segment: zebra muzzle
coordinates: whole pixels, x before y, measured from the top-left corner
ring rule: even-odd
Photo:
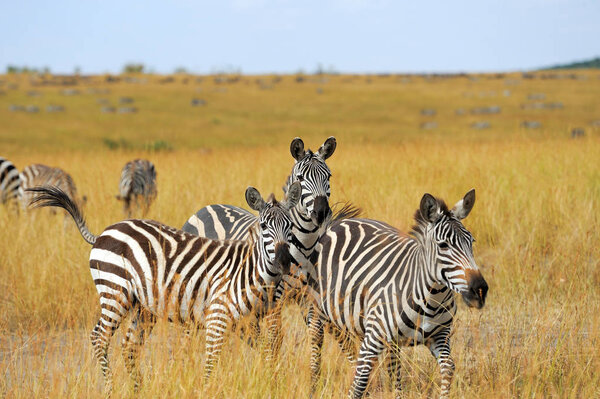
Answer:
[[[325,195],[320,195],[315,198],[312,218],[315,223],[319,226],[324,222],[331,212],[331,208],[329,206],[328,199]]]
[[[275,247],[275,251],[274,266],[280,269],[282,274],[289,274],[291,265],[291,256],[289,250],[289,244],[285,243],[278,243]]]
[[[480,309],[484,306],[487,294],[489,288],[487,283],[481,274],[479,270],[468,274],[468,286],[467,291],[463,292],[462,296],[466,304],[470,307],[474,307]]]

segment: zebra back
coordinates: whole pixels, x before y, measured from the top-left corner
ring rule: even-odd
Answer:
[[[76,186],[71,176],[62,169],[41,164],[34,164],[25,167],[20,174],[21,184],[19,188],[19,195],[23,208],[26,208],[33,199],[35,195],[35,191],[28,191],[29,188],[44,186],[51,186],[59,189],[67,195],[73,201],[78,204],[83,204],[85,201],[85,197],[79,199]]]
[[[0,203],[4,204],[17,201],[19,196],[19,187],[21,182],[18,171],[12,162],[0,156]]]

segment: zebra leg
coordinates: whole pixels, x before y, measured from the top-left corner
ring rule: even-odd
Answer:
[[[208,315],[206,321],[206,338],[205,347],[206,351],[205,366],[205,372],[204,376],[206,382],[212,373],[215,365],[218,362],[224,341],[226,332],[232,323],[230,315],[226,311],[226,305],[221,303],[210,306],[208,310]]]
[[[129,373],[134,382],[134,392],[138,393],[141,383],[141,374],[138,367],[136,367],[136,360],[143,345],[146,336],[149,336],[156,321],[156,317],[151,313],[144,309],[138,307],[135,313],[130,326],[122,342],[123,354],[126,366]]]
[[[338,344],[338,345],[348,360],[353,366],[356,361],[356,350],[354,342],[350,336],[339,329],[329,325],[328,331],[333,335]]]
[[[280,299],[271,310],[266,314],[265,319],[267,326],[267,334],[268,344],[266,350],[266,359],[271,367],[275,366],[275,362],[278,357],[283,340],[282,329],[282,319],[281,315],[282,307],[282,303]]]
[[[389,350],[390,356],[387,369],[391,385],[392,390],[396,398],[401,398],[401,382],[400,353],[400,347],[393,343]]]
[[[258,319],[253,319],[248,321],[247,325],[243,323],[240,327],[240,336],[243,340],[245,339],[248,345],[253,348],[257,347],[258,340],[260,336],[260,327]]]
[[[383,331],[382,326],[373,323],[373,324],[367,326],[367,330],[360,347],[358,358],[356,362],[354,381],[349,393],[349,398],[356,399],[362,398],[367,386],[375,361],[385,348],[385,340],[379,331]]]
[[[311,352],[310,364],[311,376],[310,397],[312,397],[316,391],[317,386],[321,372],[321,358],[324,334],[324,325],[321,319],[310,310],[314,310],[311,306],[307,320],[309,323],[309,333]]]
[[[446,330],[434,337],[429,347],[432,354],[437,360],[440,370],[441,375],[440,398],[444,399],[449,397],[450,387],[454,373],[455,365],[450,353],[450,330]]]
[[[91,333],[90,338],[93,348],[95,357],[97,358],[103,374],[107,396],[110,396],[112,392],[112,373],[110,367],[108,356],[108,350],[111,338],[116,330],[119,326],[125,314],[114,313],[107,310],[103,306],[101,316]],[[123,309],[126,311],[129,309],[125,308]]]

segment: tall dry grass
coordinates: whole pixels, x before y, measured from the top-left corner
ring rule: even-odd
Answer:
[[[288,125],[297,123],[299,135],[314,128],[304,139],[314,150],[331,134],[338,136],[338,149],[328,162],[332,171],[332,202],[350,200],[363,208],[367,217],[383,220],[406,231],[423,193],[429,192],[454,203],[473,187],[477,190],[476,207],[464,223],[476,237],[475,255],[490,286],[487,306],[480,312],[460,305],[452,339],[457,372],[452,387],[452,397],[600,397],[600,260],[598,255],[600,183],[600,148],[594,130],[581,140],[571,140],[563,129],[526,132],[514,126],[506,131],[474,132],[469,131],[421,133],[417,131],[392,136],[388,128],[397,115],[375,117],[379,95],[385,103],[386,90],[381,82],[342,83],[356,108],[343,110],[351,121],[361,119],[360,128],[328,115],[338,100],[307,107],[306,93],[289,88],[301,105],[274,119],[284,121],[286,134],[243,133],[246,122],[251,129],[271,123],[269,102],[261,106],[262,114],[241,119],[231,138],[233,146],[223,141],[209,151],[181,148],[189,141],[202,148],[222,136],[194,137],[184,120],[168,128],[187,132],[184,138],[174,137],[174,152],[111,151],[97,147],[96,138],[111,134],[111,130],[81,116],[80,122],[90,130],[89,142],[68,143],[65,135],[46,148],[36,141],[57,126],[46,120],[34,135],[34,123],[11,119],[1,125],[17,130],[22,123],[25,138],[2,135],[3,153],[19,167],[35,162],[59,166],[72,174],[80,192],[89,198],[84,213],[94,234],[123,217],[120,204],[114,199],[122,164],[138,156],[150,158],[157,166],[159,195],[148,216],[179,228],[196,209],[214,202],[244,205],[243,191],[249,185],[281,195],[281,186],[294,163],[287,149],[292,138]],[[11,398],[54,397],[102,397],[101,374],[92,355],[88,335],[99,314],[98,300],[88,269],[89,248],[69,220],[45,211],[22,212],[17,216],[0,207],[0,396]],[[300,308],[291,305],[284,313],[285,339],[277,369],[269,371],[260,354],[232,335],[212,380],[203,384],[203,333],[187,338],[180,327],[161,321],[145,346],[141,362],[145,382],[141,394],[147,397],[287,398],[308,397],[309,351]],[[404,349],[402,368],[406,398],[436,396],[438,379],[436,363],[424,347]],[[323,377],[318,397],[344,397],[353,372],[331,339],[325,345]],[[464,84],[416,82],[415,97],[405,100],[416,111],[440,96],[438,90],[461,98]],[[115,397],[133,397],[130,382],[120,354],[120,332],[112,339],[111,356],[115,378]],[[374,397],[391,397],[383,371],[375,374],[371,389]],[[565,97],[572,95],[563,81],[521,91],[547,91]],[[160,86],[152,86],[146,94],[151,101],[168,103]],[[575,112],[572,120],[593,118],[599,103]],[[239,87],[240,104],[253,98]],[[598,82],[586,82],[597,93]],[[571,82],[577,90],[584,90],[579,82]],[[136,129],[131,140],[144,135]],[[509,114],[500,116],[508,124]]]

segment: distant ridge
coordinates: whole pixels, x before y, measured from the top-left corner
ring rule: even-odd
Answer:
[[[572,69],[590,69],[594,68],[596,69],[600,69],[600,56],[592,59],[584,61],[574,62],[567,64],[558,65],[542,68],[542,70],[549,70]]]

